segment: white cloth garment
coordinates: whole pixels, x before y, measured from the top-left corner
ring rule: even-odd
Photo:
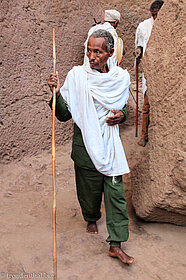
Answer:
[[[151,34],[152,29],[154,22],[154,21],[153,17],[149,18],[150,19],[145,20],[139,24],[136,31],[135,42],[135,48],[137,48],[139,46],[143,47],[143,56],[144,56],[148,41]],[[144,95],[147,90],[146,81],[146,80],[143,72],[142,74],[142,91]]]
[[[84,44],[85,48],[84,65],[89,66],[89,61],[87,55],[86,56],[87,50],[87,43],[89,38],[93,32],[98,30],[101,29],[105,30],[109,32],[110,32],[114,39],[114,51],[113,55],[109,58],[107,63],[110,69],[110,66],[111,68],[113,64],[116,65],[117,65],[117,59],[116,50],[117,40],[118,36],[116,30],[109,22],[105,22],[104,24],[99,24],[95,26],[94,26],[89,30],[87,39]]]
[[[112,22],[114,22],[118,20],[120,21],[120,13],[116,10],[105,10],[105,21]]]
[[[101,73],[83,65],[84,66],[75,66],[68,74],[64,84],[61,88],[60,91],[66,103],[74,121],[81,130],[84,143],[87,151],[97,170],[103,174],[109,176],[118,176],[130,172],[119,134],[119,125],[112,126],[108,126],[105,121],[106,117],[113,115],[111,109],[120,110],[127,102],[129,94],[130,77],[128,71],[116,66],[112,67],[108,73]]]

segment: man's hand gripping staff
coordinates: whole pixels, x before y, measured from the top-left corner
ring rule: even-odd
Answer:
[[[57,70],[55,75],[55,73],[51,73],[49,78],[47,82],[49,86],[52,93],[53,93],[53,90],[55,86],[55,88],[57,98],[60,94],[60,84]]]

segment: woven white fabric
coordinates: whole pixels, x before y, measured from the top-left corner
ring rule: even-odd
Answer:
[[[114,22],[118,20],[120,21],[120,13],[116,10],[105,10],[105,21],[112,22]]]
[[[127,102],[129,94],[130,77],[128,71],[116,66],[113,66],[108,73],[101,73],[83,65],[84,66],[75,66],[68,74],[64,84],[61,88],[60,91],[66,103],[74,121],[80,129],[82,133],[84,144],[89,155],[97,170],[103,174],[109,176],[118,176],[130,172],[119,134],[119,125],[112,126],[108,126],[105,121],[108,116],[112,115],[111,109],[117,110],[122,109]]]

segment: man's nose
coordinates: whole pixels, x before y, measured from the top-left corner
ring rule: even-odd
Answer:
[[[94,52],[91,52],[90,55],[90,60],[95,60],[95,56]]]

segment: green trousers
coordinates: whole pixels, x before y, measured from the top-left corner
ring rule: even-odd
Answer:
[[[100,210],[102,198],[102,193],[104,193],[104,200],[106,215],[106,222],[107,228],[109,235],[106,241],[110,243],[111,246],[120,246],[120,242],[128,241],[128,217],[126,209],[126,202],[124,198],[123,184],[122,180],[122,176],[115,177],[115,182],[113,182],[113,177],[109,177],[102,174],[96,170],[89,170],[78,167],[75,163],[75,172],[77,192],[78,199],[80,204],[83,216],[85,220],[91,222],[95,222],[101,218],[101,212]]]

